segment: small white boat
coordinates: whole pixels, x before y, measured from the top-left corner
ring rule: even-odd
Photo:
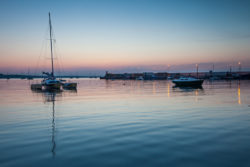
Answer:
[[[63,88],[66,89],[77,89],[77,83],[75,82],[66,82],[66,80],[63,81],[62,79],[60,82]]]
[[[135,79],[137,80],[143,80],[145,79],[141,76],[140,76]]]
[[[166,78],[169,80],[172,80],[174,78],[170,76]]]
[[[60,79],[60,82],[66,82],[66,80],[62,79]]]
[[[203,83],[204,80],[203,79],[199,79],[190,77],[182,77],[178,79],[174,79],[172,82],[177,86],[181,86],[185,87],[183,86],[187,87],[185,86],[196,87],[201,87]]]

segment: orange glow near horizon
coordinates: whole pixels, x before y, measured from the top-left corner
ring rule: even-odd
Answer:
[[[180,10],[180,3],[165,1],[158,2],[152,1],[143,3],[139,1],[123,1],[119,2],[107,1],[108,2],[82,1],[71,3],[64,1],[60,1],[60,6],[56,3],[51,3],[49,8],[53,9],[51,12],[53,50],[55,61],[55,67],[58,58],[58,64],[69,71],[89,68],[94,70],[117,69],[123,72],[136,70],[169,71],[171,66],[171,72],[177,71],[181,68],[182,71],[196,70],[194,64],[198,64],[200,70],[209,70],[209,68],[203,69],[203,63],[214,63],[216,71],[219,63],[224,65],[228,63],[234,64],[242,61],[242,70],[249,69],[250,59],[250,35],[249,10],[249,5],[244,5],[244,3],[231,2],[219,7],[217,2],[207,3],[188,2],[184,1],[182,6],[183,10]],[[2,7],[0,20],[2,24],[0,34],[0,73],[15,69],[17,73],[21,70],[44,68],[50,68],[50,41],[49,43],[50,34],[48,22],[48,6],[46,1],[42,1],[31,3],[24,3],[15,1],[6,1],[0,6]],[[16,4],[18,10],[12,10]],[[238,10],[231,10],[233,6]],[[236,13],[232,18],[232,11]],[[223,70],[228,69],[224,66]]]
[[[117,69],[121,68],[130,67],[137,68],[145,66],[152,66],[151,69],[154,70],[163,70],[168,71],[171,67],[184,65],[191,64],[197,64],[213,62],[223,63],[229,62],[230,59],[232,63],[233,62],[239,62],[239,60],[235,60],[234,53],[229,53],[228,51],[227,57],[213,51],[206,53],[191,51],[193,52],[186,53],[183,51],[175,51],[155,52],[154,54],[150,52],[148,53],[142,51],[133,53],[134,52],[128,52],[120,53],[117,51],[115,52],[101,53],[101,51],[94,51],[86,53],[80,53],[79,51],[73,55],[72,55],[68,49],[66,52],[59,57],[55,57],[55,67],[59,65],[66,69],[78,69],[82,68],[101,69]],[[50,68],[50,63],[49,53],[45,56],[37,56],[37,54],[33,54],[29,51],[26,55],[24,50],[17,55],[16,51],[4,52],[6,56],[2,56],[2,59],[0,63],[0,68],[16,69],[18,72],[18,69],[24,69],[22,70],[41,68]],[[248,53],[240,53],[241,57],[240,62],[249,62]],[[210,55],[214,53],[212,57]]]

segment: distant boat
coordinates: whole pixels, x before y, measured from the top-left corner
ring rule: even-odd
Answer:
[[[172,82],[177,86],[184,87],[201,87],[203,83],[204,80],[202,79],[198,79],[190,77],[182,77],[178,79],[174,79]]]
[[[140,76],[135,79],[137,80],[143,80],[145,79],[141,76]]]
[[[67,82],[62,85],[64,89],[76,89],[77,87],[77,83]]]
[[[63,88],[66,89],[76,89],[77,87],[77,83],[73,82],[67,82],[66,80],[62,80],[61,78],[60,83],[61,83]]]
[[[66,80],[62,79],[60,79],[60,82],[66,82]]]
[[[170,76],[166,78],[169,80],[172,80],[174,78]]]

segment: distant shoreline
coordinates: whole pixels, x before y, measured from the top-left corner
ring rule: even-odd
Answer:
[[[216,80],[233,79],[250,79],[250,71],[234,72],[216,72],[211,71],[207,72],[183,72],[177,73],[157,72],[153,72],[133,73],[113,73],[105,72],[107,73],[103,76],[91,76],[83,75],[85,76],[73,75],[69,75],[55,76],[58,78],[76,78],[74,79],[81,78],[96,78],[105,79],[110,80],[108,79],[115,80],[166,80],[171,79],[178,78],[181,76],[193,77],[197,77],[203,79],[212,79]],[[40,75],[33,75],[13,74],[0,74],[0,79],[35,79],[44,78],[44,76]]]
[[[36,75],[30,75],[14,74],[0,74],[0,79],[30,79],[43,78],[46,76]],[[55,76],[58,78],[99,78],[102,76],[81,76],[69,75],[65,75],[63,76]]]
[[[100,79],[113,80],[169,80],[181,77],[191,77],[203,79],[221,80],[240,79],[250,79],[250,71],[232,72],[216,72],[211,71],[207,72],[194,72],[174,73],[160,72],[152,73],[154,72],[134,73],[120,73],[122,74],[112,73],[106,72],[105,76],[104,77],[100,77]]]

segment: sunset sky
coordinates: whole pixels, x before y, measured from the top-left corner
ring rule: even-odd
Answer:
[[[89,75],[97,75],[102,74],[107,70],[114,72],[171,71],[194,71],[196,62],[202,71],[210,71],[214,62],[216,70],[228,70],[229,65],[236,69],[240,60],[243,69],[250,71],[250,0],[150,0],[52,0],[0,0],[0,73],[27,73],[28,69],[33,73],[39,73],[44,68],[49,66],[48,23],[48,12],[51,12],[52,21],[56,42],[56,67],[66,74]]]

